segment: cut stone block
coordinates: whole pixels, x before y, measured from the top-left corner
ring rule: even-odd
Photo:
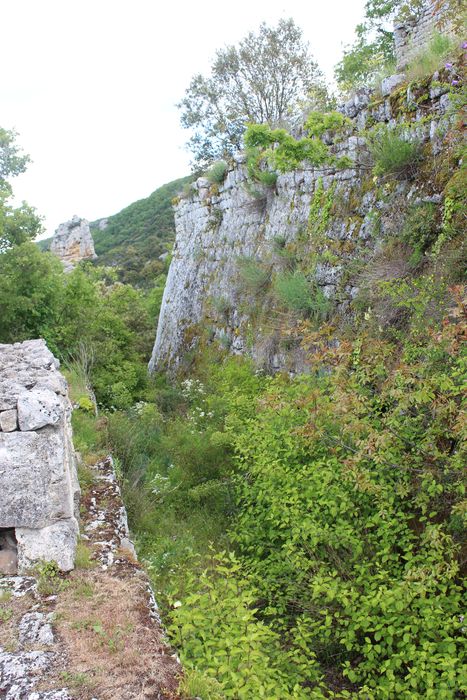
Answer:
[[[31,390],[22,392],[18,398],[17,406],[19,426],[21,431],[34,431],[48,425],[54,425],[58,423],[63,412],[63,408],[60,400],[56,394],[49,389],[33,389]]]

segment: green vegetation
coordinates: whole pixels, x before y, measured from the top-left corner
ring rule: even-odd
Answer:
[[[98,222],[91,224],[91,228],[98,260],[98,265],[115,267],[120,281],[140,287],[149,288],[153,286],[155,278],[167,271],[166,262],[159,260],[159,256],[167,252],[173,243],[175,233],[172,204],[172,199],[182,191],[184,187],[190,187],[192,177],[186,177],[171,182],[159,188],[148,197],[130,205],[117,214],[109,217],[107,226],[102,230],[97,226]]]
[[[34,209],[24,202],[18,207],[12,207],[9,201],[13,194],[12,188],[9,180],[17,176],[25,171],[30,160],[28,156],[23,154],[16,142],[16,132],[0,128],[0,254],[12,247],[32,239],[42,231],[41,221]]]
[[[335,74],[338,85],[342,92],[347,93],[352,91],[363,85],[367,85],[390,64],[394,65],[395,58],[393,36],[393,24],[396,16],[401,18],[416,17],[422,5],[421,0],[368,0],[365,4],[365,11],[364,22],[356,27],[356,39],[353,45],[345,49],[343,57],[336,67]]]
[[[401,234],[402,240],[410,245],[414,251],[414,261],[418,261],[425,252],[431,247],[438,237],[440,230],[440,223],[439,208],[434,202],[423,202],[409,207]]]
[[[271,277],[271,271],[263,266],[261,263],[253,258],[244,257],[238,259],[237,263],[242,283],[245,289],[254,294],[259,294],[265,291],[269,284]]]
[[[251,32],[239,42],[238,46],[228,46],[217,51],[208,78],[198,74],[193,77],[184,97],[179,104],[182,126],[191,130],[192,135],[188,143],[196,166],[204,168],[215,160],[228,157],[241,147],[245,124],[258,122],[273,127],[293,119],[302,112],[303,106],[312,101],[319,109],[328,101],[327,91],[322,75],[310,54],[309,46],[303,39],[302,30],[290,19],[280,19],[276,27],[269,27],[263,22],[256,33]]]
[[[427,47],[416,56],[410,63],[407,68],[406,73],[408,81],[414,81],[422,79],[440,69],[448,58],[455,53],[459,43],[453,38],[447,35],[436,32]]]
[[[401,130],[387,127],[375,129],[370,135],[369,146],[371,154],[374,160],[374,172],[376,176],[387,175],[391,175],[397,177],[410,177],[414,175],[423,155],[420,141],[409,133],[405,134],[401,133]]]
[[[228,169],[227,163],[223,160],[219,160],[213,164],[206,174],[206,178],[213,184],[221,184],[224,180],[226,176]]]
[[[196,350],[190,349],[190,371],[147,378],[146,368],[162,286],[144,291],[119,281],[115,270],[84,264],[66,276],[57,261],[28,242],[10,243],[0,257],[0,343],[41,335],[65,363],[72,387],[74,442],[85,458],[80,470],[85,491],[94,477],[88,466],[109,448],[112,452],[140,557],[151,576],[170,637],[187,671],[182,686],[186,695],[206,699],[334,700],[455,700],[465,694],[465,628],[462,584],[466,515],[464,472],[466,458],[463,384],[466,371],[463,289],[457,285],[462,273],[466,180],[458,146],[460,130],[454,125],[435,156],[409,138],[407,122],[394,129],[379,127],[369,134],[373,160],[362,186],[316,181],[304,230],[274,238],[257,256],[238,259],[240,314],[248,304],[249,334],[277,334],[306,357],[307,373],[280,372],[269,377],[246,358],[227,354],[230,332],[211,344],[213,308],[221,317],[231,311],[227,298],[208,299],[205,334]],[[300,140],[265,123],[248,127],[249,181],[273,187],[278,173],[297,167],[304,159],[316,165],[338,167],[322,137],[346,132],[347,124],[341,114],[312,112],[307,121],[307,135]],[[348,261],[340,290],[360,288],[356,297],[347,292],[345,312],[339,315],[315,283],[318,264]],[[95,643],[113,653],[122,651],[125,626],[106,627],[101,618],[83,618],[73,623],[89,631]],[[368,205],[382,223],[379,248],[360,235],[362,200],[373,189],[376,196]],[[41,590],[52,592],[63,584],[59,573],[45,564],[39,571]],[[400,2],[369,0],[367,17],[380,18],[399,8]],[[398,180],[422,183],[412,200]],[[69,592],[79,599],[94,596],[90,585]],[[77,560],[84,569],[92,564],[81,542]],[[110,227],[101,233],[110,256]]]
[[[330,307],[330,303],[316,285],[309,281],[303,273],[299,271],[287,272],[277,275],[274,281],[274,288],[279,300],[283,303],[291,310],[305,317],[311,317],[318,321],[323,321]]]
[[[312,112],[304,125],[309,135],[300,139],[296,139],[284,129],[272,129],[266,124],[250,124],[245,132],[244,139],[248,156],[248,166],[250,177],[261,181],[261,171],[259,167],[261,160],[265,162],[274,170],[285,172],[296,169],[305,161],[315,166],[327,165],[337,167],[348,167],[351,163],[347,157],[337,158],[330,153],[330,148],[319,138],[327,131],[333,131],[344,128],[348,120],[341,114],[337,112],[324,113]]]
[[[384,335],[361,315],[359,333],[331,348],[326,327],[304,339],[315,347],[310,375],[270,378],[255,374],[248,361],[211,352],[199,357],[196,374],[171,389],[160,384],[161,402],[110,416],[109,437],[124,469],[124,488],[139,547],[152,575],[174,641],[194,683],[204,675],[212,697],[324,698],[454,698],[462,686],[461,647],[462,610],[458,560],[463,533],[463,465],[466,457],[458,411],[466,362],[459,341],[464,329],[454,308],[459,290],[436,290],[429,278],[422,276],[414,288],[403,281],[380,285],[380,295],[389,295],[404,312],[404,328]],[[451,320],[442,322],[440,299]],[[334,696],[326,680],[332,672]]]
[[[33,243],[23,243],[0,255],[0,342],[14,342],[37,337],[44,337],[53,353],[66,362],[74,362],[80,366],[94,388],[98,402],[107,407],[124,408],[145,395],[147,383],[146,362],[152,346],[157,308],[152,294],[146,295],[130,286],[112,281],[105,271],[88,266],[79,267],[69,274],[63,274],[61,263],[49,253],[42,253]]]

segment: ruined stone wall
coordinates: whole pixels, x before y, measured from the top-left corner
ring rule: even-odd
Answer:
[[[258,323],[257,309],[258,299],[244,289],[239,268],[239,259],[246,257],[261,261],[273,271],[283,269],[284,257],[277,253],[278,244],[309,256],[309,267],[320,290],[345,314],[358,290],[358,279],[352,277],[352,262],[371,258],[383,239],[392,233],[397,225],[397,212],[403,212],[409,203],[424,198],[440,201],[440,196],[421,178],[399,179],[390,191],[382,190],[373,180],[364,129],[377,123],[392,124],[399,118],[414,122],[410,138],[418,138],[435,151],[440,149],[448,101],[447,88],[428,87],[419,98],[409,87],[397,86],[397,91],[379,99],[366,90],[360,91],[339,109],[352,121],[346,131],[326,139],[337,156],[347,155],[355,162],[352,167],[341,170],[305,168],[279,175],[275,188],[267,188],[257,183],[250,183],[243,157],[239,156],[221,185],[213,185],[205,178],[197,179],[192,197],[181,199],[175,208],[176,240],[162,303],[156,339],[149,370],[178,366],[185,352],[195,345],[200,330],[235,353],[251,355],[258,366],[273,370],[284,368],[302,372],[304,358],[298,350],[291,351],[289,339],[281,337],[269,298],[261,315],[264,323]],[[319,223],[320,233],[314,232],[311,215],[321,188],[333,200],[329,220]],[[286,319],[285,328],[292,327]]]
[[[444,32],[449,32],[451,28],[449,23],[444,21],[447,3],[440,3],[439,0],[427,0],[420,12],[419,16],[412,20],[396,22],[394,29],[394,36],[397,70],[403,70],[412,59],[424,49],[429,42],[434,32],[442,26]]]
[[[6,551],[12,552],[6,564],[14,568],[14,550],[17,546],[17,570],[22,573],[41,560],[54,560],[62,570],[67,571],[73,568],[78,529],[79,493],[70,419],[71,407],[67,392],[67,382],[58,370],[59,364],[42,339],[0,346],[0,560],[7,557]]]

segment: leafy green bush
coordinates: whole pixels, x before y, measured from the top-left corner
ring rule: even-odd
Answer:
[[[209,170],[207,171],[205,176],[211,183],[216,184],[221,184],[224,180],[227,174],[228,170],[228,164],[223,160],[219,160],[213,164]]]
[[[250,292],[258,294],[263,293],[267,288],[270,282],[271,275],[269,270],[264,268],[258,261],[252,258],[244,257],[243,258],[239,258],[237,262],[241,280],[245,288]]]
[[[401,136],[396,129],[385,127],[385,128],[375,130],[369,141],[369,148],[374,161],[374,172],[376,176],[387,175],[392,175],[398,177],[410,177],[414,175],[417,167],[422,159],[422,150],[420,140],[413,138],[409,140],[409,136]]]
[[[291,664],[286,668],[286,662],[281,651],[279,635],[256,617],[255,595],[248,585],[248,581],[233,553],[215,556],[211,571],[195,572],[190,575],[183,601],[173,601],[169,631],[173,642],[180,648],[182,661],[185,667],[194,668],[208,677],[216,679],[225,698],[234,698],[238,700],[266,697],[270,700],[304,697],[300,690],[300,676]]]
[[[350,120],[341,113],[336,111],[326,112],[313,111],[308,116],[304,125],[309,137],[320,137],[329,131],[336,131],[341,129],[345,126],[351,124]]]
[[[365,696],[384,699],[421,697],[454,699],[462,684],[462,614],[458,559],[460,542],[457,524],[451,533],[449,523],[462,507],[462,466],[465,454],[455,408],[453,413],[432,412],[438,403],[455,406],[462,390],[460,378],[464,362],[452,337],[461,337],[461,323],[433,335],[426,327],[426,299],[400,299],[425,321],[425,328],[414,324],[414,334],[399,352],[395,343],[362,337],[330,351],[325,335],[312,375],[287,382],[278,378],[259,402],[256,420],[232,433],[243,470],[238,479],[239,509],[232,534],[267,617],[280,621],[284,628],[300,625],[301,652],[315,656],[322,667],[338,668]],[[325,370],[334,365],[332,375]]]

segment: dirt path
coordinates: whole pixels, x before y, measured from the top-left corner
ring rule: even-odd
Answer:
[[[77,555],[77,568],[66,577],[46,566],[36,577],[16,577],[0,578],[0,700],[181,700],[177,690],[180,667],[174,653],[165,642],[155,601],[147,577],[136,560],[128,534],[126,515],[110,457],[89,469],[81,501],[81,539]]]

